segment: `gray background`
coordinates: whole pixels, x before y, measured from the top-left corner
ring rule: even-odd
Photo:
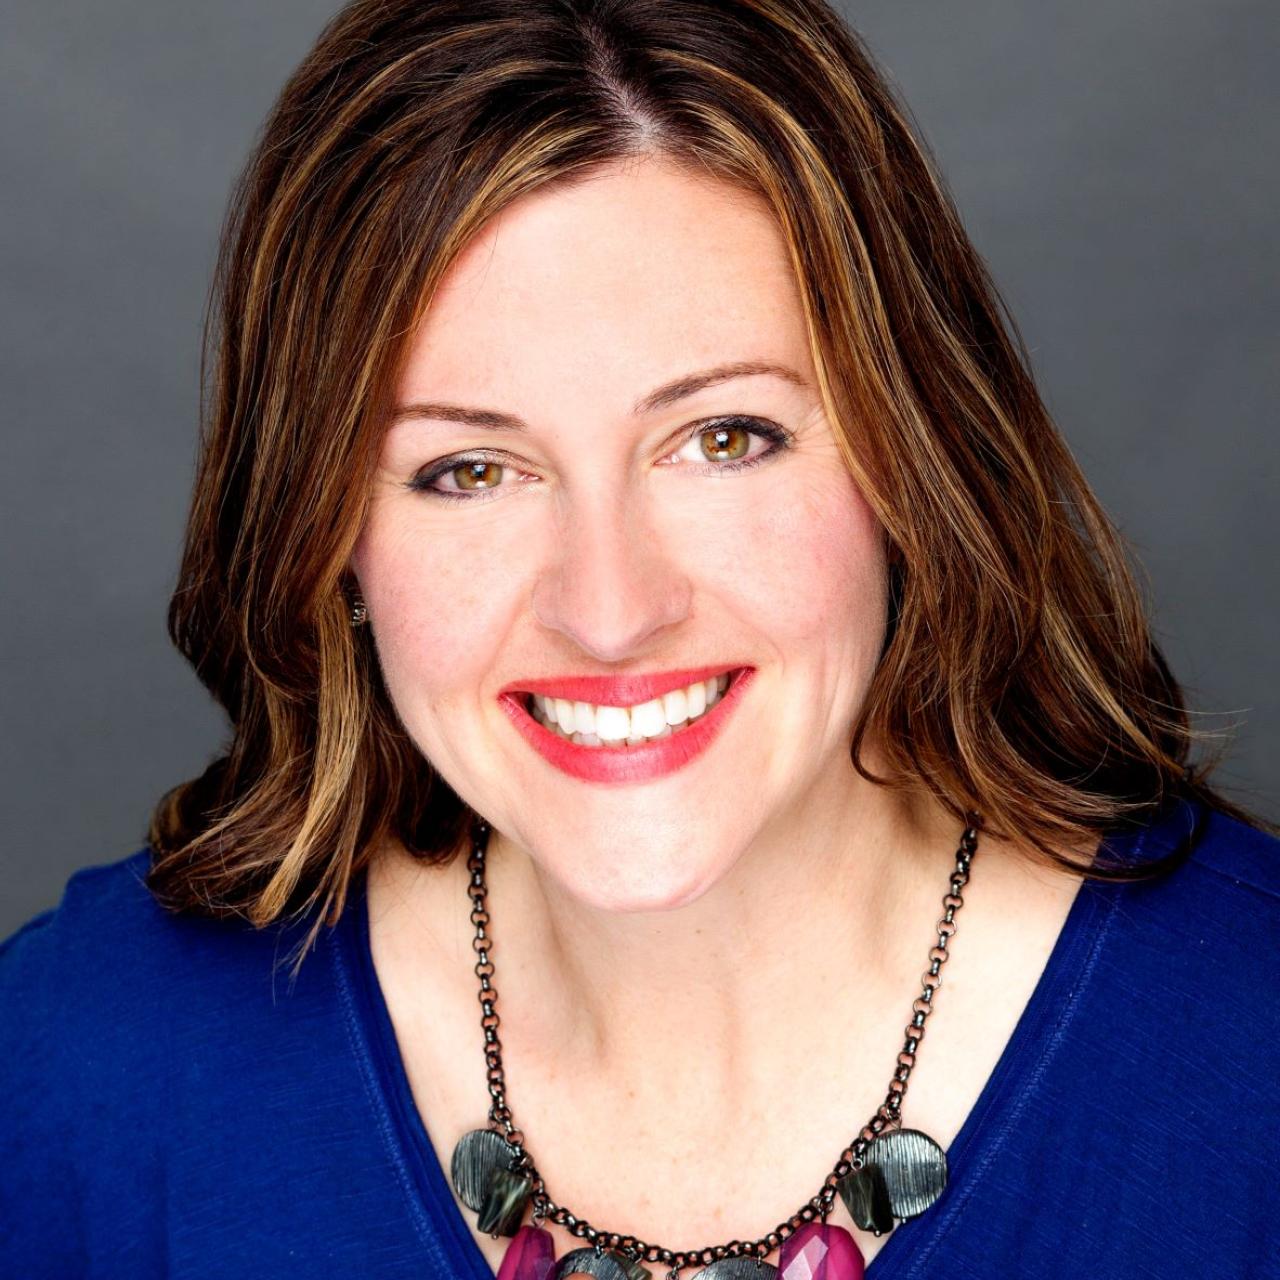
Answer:
[[[0,220],[0,377],[4,413],[0,543],[4,576],[0,937],[56,898],[74,868],[118,859],[142,847],[149,808],[163,789],[203,768],[227,727],[164,635],[195,451],[200,320],[229,187],[271,102],[336,5],[304,0],[221,0],[212,6],[143,0],[46,0],[8,9],[0,55],[0,154],[5,192]],[[905,96],[1028,342],[1044,393],[1073,451],[1147,570],[1159,639],[1196,707],[1242,723],[1224,781],[1236,797],[1278,819],[1277,580],[1270,562],[1276,543],[1277,266],[1273,226],[1280,99],[1274,68],[1280,9],[1265,0],[969,0],[884,0],[843,6]]]

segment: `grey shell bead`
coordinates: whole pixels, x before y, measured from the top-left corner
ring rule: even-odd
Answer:
[[[486,1199],[478,1213],[477,1229],[485,1234],[511,1236],[516,1236],[533,1190],[532,1181],[527,1175],[496,1167],[491,1173]]]
[[[652,1273],[621,1255],[608,1251],[599,1254],[593,1246],[571,1251],[558,1261],[552,1274],[555,1279],[572,1275],[584,1275],[602,1278],[606,1280],[648,1280]]]
[[[922,1213],[936,1201],[947,1184],[948,1170],[945,1153],[936,1141],[920,1130],[902,1129],[881,1134],[868,1145],[865,1155],[867,1161],[876,1165],[882,1174],[894,1216],[901,1219],[912,1218]]]
[[[514,1149],[501,1135],[491,1129],[476,1129],[464,1134],[455,1146],[451,1161],[451,1180],[460,1200],[473,1211],[478,1212],[484,1204],[491,1174],[498,1168],[509,1170],[516,1159]]]
[[[894,1226],[893,1206],[888,1194],[883,1171],[876,1163],[868,1161],[842,1178],[837,1184],[837,1189],[854,1223],[862,1230],[882,1234],[892,1231]]]
[[[719,1259],[693,1274],[690,1280],[772,1280],[777,1274],[777,1267],[754,1257],[741,1255]]]

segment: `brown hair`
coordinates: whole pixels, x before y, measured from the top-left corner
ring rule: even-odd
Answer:
[[[1084,871],[1059,851],[1120,824],[1147,821],[1172,797],[1187,794],[1254,825],[1264,825],[1213,791],[1187,761],[1196,731],[1153,636],[1121,542],[1053,425],[1033,383],[1024,345],[927,156],[859,39],[822,0],[355,0],[334,17],[283,91],[231,200],[212,297],[205,358],[216,357],[180,577],[169,611],[170,636],[232,720],[231,742],[202,775],[169,791],[152,816],[150,889],[170,909],[243,916],[259,926],[321,906],[306,943],[341,912],[350,879],[388,835],[427,861],[457,856],[474,815],[416,748],[393,713],[367,629],[351,629],[345,566],[356,539],[407,339],[452,258],[485,221],[523,194],[574,181],[623,156],[654,154],[761,195],[775,214],[795,265],[824,403],[844,459],[889,533],[893,569],[891,628],[850,747],[855,765],[868,732],[884,745],[888,786],[924,786],[960,819],[970,808],[1032,858]],[[1135,869],[1094,867],[1100,880],[1159,874],[1170,859]]]

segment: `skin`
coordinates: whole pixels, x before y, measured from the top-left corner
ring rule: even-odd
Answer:
[[[821,406],[787,246],[766,207],[750,195],[651,158],[612,167],[576,187],[526,196],[489,224],[453,265],[411,342],[398,403],[447,402],[519,414],[526,434],[409,417],[388,429],[367,521],[352,559],[388,688],[407,731],[452,787],[492,824],[487,876],[508,1088],[552,1193],[592,1221],[682,1248],[765,1233],[815,1191],[845,1142],[882,1101],[933,937],[961,827],[929,800],[872,786],[853,771],[847,747],[885,635],[887,562],[884,532],[844,466]],[[369,873],[374,955],[423,1115],[445,1165],[455,1136],[485,1121],[465,864],[423,869],[389,846]],[[716,663],[756,666],[755,681],[709,751],[673,775],[636,785],[594,785],[563,775],[524,741],[497,702],[498,689],[523,677],[661,670]],[[911,1088],[935,1087],[914,1118],[945,1143],[958,1129],[1028,997],[1074,892],[1028,874],[989,841],[989,868],[964,910],[985,940],[964,938],[974,1001],[948,1038],[944,997]],[[753,468],[731,473],[699,421],[732,412],[783,426],[793,442]],[[640,418],[631,406],[649,390],[692,371],[743,359],[789,366],[806,385],[759,374],[722,383]],[[441,458],[484,451],[492,487],[455,502],[413,491],[406,484]],[[730,448],[760,456],[776,446],[748,435]],[[611,1135],[608,1144],[563,1140],[568,1128]],[[927,1073],[932,1052],[945,1058],[953,1085]],[[730,1203],[717,1191],[728,1169],[740,1171]],[[467,480],[456,471],[436,484],[456,492]],[[983,993],[1003,973],[1004,1000]]]

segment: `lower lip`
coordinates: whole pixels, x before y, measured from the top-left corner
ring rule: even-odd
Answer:
[[[690,726],[659,739],[634,746],[590,747],[574,743],[542,725],[526,710],[520,694],[504,694],[498,700],[525,739],[547,760],[568,775],[584,781],[612,783],[641,782],[668,775],[687,765],[707,749],[731,713],[754,674],[755,668],[745,668],[732,675],[725,691],[713,707]]]

